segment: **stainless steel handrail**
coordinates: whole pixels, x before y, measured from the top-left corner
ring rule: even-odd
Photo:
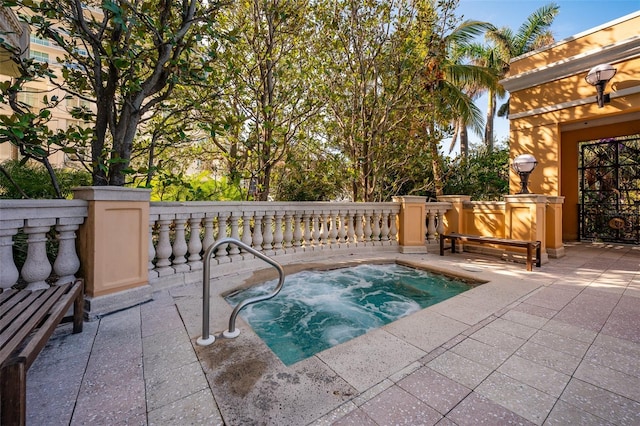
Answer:
[[[209,332],[210,296],[210,272],[211,268],[210,263],[211,256],[215,249],[224,244],[233,244],[263,260],[276,268],[279,274],[279,281],[272,293],[266,295],[258,296],[246,299],[239,303],[233,310],[229,320],[229,329],[223,333],[223,337],[234,338],[238,336],[240,331],[235,329],[235,324],[236,318],[241,309],[251,304],[270,299],[277,295],[280,291],[284,283],[285,276],[283,267],[278,263],[261,252],[234,238],[227,237],[217,241],[206,250],[203,259],[203,327],[202,336],[196,341],[199,346],[206,346],[212,344],[215,340],[215,336],[211,336]]]

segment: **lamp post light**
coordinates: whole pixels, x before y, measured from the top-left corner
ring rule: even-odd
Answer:
[[[610,94],[604,94],[605,87],[609,80],[611,80],[618,70],[609,64],[601,64],[592,68],[588,73],[585,79],[588,83],[596,87],[597,91],[597,102],[599,107],[601,108],[610,101]]]
[[[521,191],[517,194],[529,194],[528,187],[528,179],[531,172],[533,171],[537,164],[537,161],[533,155],[529,154],[522,154],[515,157],[511,165],[512,169],[519,175],[521,182]]]

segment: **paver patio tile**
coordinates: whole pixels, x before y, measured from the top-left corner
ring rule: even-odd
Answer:
[[[513,336],[518,337],[525,340],[531,337],[538,329],[516,322],[507,319],[503,318],[499,318],[487,325],[487,327],[495,329],[509,335]]]
[[[398,386],[407,391],[442,414],[446,414],[469,394],[471,390],[427,367],[424,367],[399,382]]]
[[[628,375],[605,366],[582,361],[575,373],[574,377],[597,386],[604,389],[618,394],[633,400],[640,402],[640,378],[635,376]]]
[[[500,405],[481,395],[474,391],[457,406],[445,417],[451,420],[457,425],[462,426],[467,426],[486,425],[490,426],[501,425],[533,425],[533,423]]]
[[[570,376],[557,371],[527,359],[517,356],[512,356],[499,367],[497,371],[546,393],[551,395],[557,397],[561,394],[569,380]]]
[[[393,386],[368,402],[363,405],[359,408],[379,425],[435,425],[442,417],[438,412],[424,403],[414,396],[397,386]]]
[[[610,347],[599,345],[592,345],[587,352],[584,358],[585,361],[595,364],[605,366],[626,374],[640,378],[640,357],[628,355],[617,351]]]
[[[638,343],[623,339],[600,333],[596,338],[593,345],[604,346],[615,352],[629,356],[635,358],[640,358],[640,343]]]
[[[208,425],[213,426],[218,425],[222,426],[224,423],[210,390],[206,389],[152,411],[148,412],[148,425]]]
[[[536,424],[542,424],[544,420],[553,407],[556,399],[550,395],[505,375],[498,372],[494,372],[474,390],[475,392],[486,397],[519,415]]]
[[[562,289],[551,287],[543,288],[526,299],[526,303],[529,304],[534,305],[553,310],[559,310],[566,306],[577,294],[575,291],[569,291]]]
[[[494,369],[485,366],[456,354],[450,351],[448,351],[427,364],[427,366],[443,375],[468,388],[473,389],[485,379]]]
[[[636,298],[624,295],[607,320],[602,330],[602,333],[632,341],[640,344],[640,304]]]
[[[175,305],[162,307],[151,310],[142,310],[141,314],[142,318],[142,336],[145,337],[161,332],[176,328],[183,329],[184,325]]]
[[[519,303],[512,309],[505,313],[502,317],[504,319],[536,329],[541,329],[548,321],[550,317],[547,317],[519,310],[517,309],[524,304],[523,303]],[[552,311],[554,315],[556,311]]]
[[[572,378],[560,398],[561,400],[595,416],[602,418],[612,423],[622,425],[635,425],[640,424],[640,403],[636,402],[617,394],[603,389],[578,379]]]
[[[563,401],[557,401],[554,407],[544,423],[544,425],[557,425],[561,426],[568,425],[593,426],[613,426],[613,424],[601,418],[595,416],[574,406]]]
[[[554,317],[553,319],[598,332],[602,327],[613,310],[619,299],[620,295],[614,295],[604,292],[594,292],[590,293],[582,293],[577,296]]]
[[[597,335],[597,331],[590,330],[582,327],[569,324],[565,322],[554,319],[550,319],[542,328],[542,330],[546,331],[575,340],[585,343],[591,344]]]
[[[521,348],[516,351],[515,355],[529,360],[564,374],[571,375],[574,373],[582,358],[563,352],[557,351],[549,347],[532,342],[526,342]]]
[[[471,335],[472,338],[509,353],[513,353],[524,344],[526,340],[503,332],[493,328],[485,327]]]
[[[146,388],[147,409],[150,411],[171,403],[202,390],[208,388],[208,383],[199,362],[197,361],[175,369],[165,371],[163,374],[145,380]]]
[[[588,349],[589,344],[554,333],[548,332],[540,329],[529,341],[540,345],[578,357],[582,358]]]
[[[533,304],[527,303],[526,299],[525,301],[521,303],[515,307],[510,311],[512,313],[516,312],[520,312],[534,316],[549,319],[557,314],[558,310],[540,306]]]
[[[461,356],[493,369],[497,368],[501,364],[511,355],[511,352],[504,351],[500,349],[479,341],[472,338],[468,338],[450,350]]]
[[[332,423],[331,422],[332,426],[378,426],[378,423],[374,422],[363,410],[358,408],[359,409],[354,410],[345,416]]]

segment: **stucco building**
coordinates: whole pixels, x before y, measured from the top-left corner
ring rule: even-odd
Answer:
[[[510,148],[511,158],[521,154],[533,154],[539,163],[529,179],[529,188],[532,193],[564,198],[561,224],[547,227],[547,239],[611,241],[640,244],[640,33],[640,11],[639,11],[514,59],[511,63],[509,75],[501,82],[510,94]],[[596,81],[611,76],[598,70],[608,68],[613,76],[606,84],[600,105],[597,99]],[[517,193],[520,188],[518,174],[511,173],[511,193]],[[589,83],[586,78],[591,69],[592,73]]]

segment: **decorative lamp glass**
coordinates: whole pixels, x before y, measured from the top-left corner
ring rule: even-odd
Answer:
[[[609,80],[613,78],[617,71],[611,64],[601,64],[592,68],[588,73],[585,79],[588,83],[596,87],[597,91],[597,102],[599,107],[602,108],[604,104],[609,102],[609,94],[605,95],[604,92],[605,87]]]
[[[515,157],[511,165],[512,169],[519,175],[521,182],[521,191],[517,194],[528,194],[528,179],[531,172],[533,171],[537,164],[537,160],[533,155],[529,154],[522,154]]]

